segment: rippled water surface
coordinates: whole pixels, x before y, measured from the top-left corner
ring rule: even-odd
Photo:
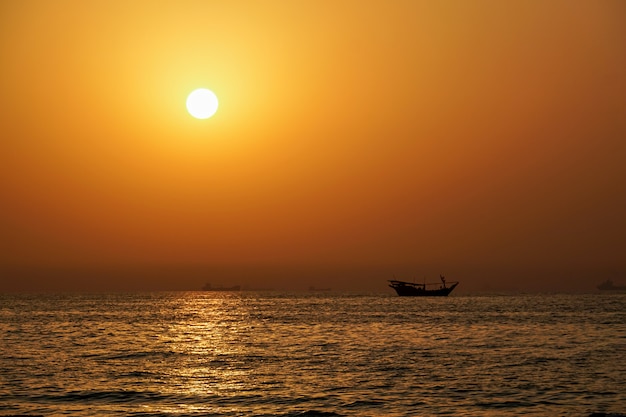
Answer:
[[[435,416],[439,415],[470,416],[585,416],[593,412],[623,412],[626,404],[626,294],[553,295],[453,296],[446,298],[403,298],[385,295],[254,293],[194,293],[63,295],[0,295],[0,414],[78,415],[265,416]]]

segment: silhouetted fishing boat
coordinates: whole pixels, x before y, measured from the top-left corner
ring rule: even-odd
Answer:
[[[444,276],[440,276],[441,283],[415,283],[396,280],[389,280],[389,286],[395,290],[399,296],[448,296],[459,283],[460,282],[451,282],[452,286],[447,286],[446,281]],[[436,286],[440,286],[437,289]]]
[[[233,286],[229,287],[221,287],[223,286],[216,287],[212,287],[210,283],[206,283],[202,288],[202,290],[207,291],[240,291],[241,287],[238,285]]]
[[[609,279],[608,279],[596,287],[600,290],[607,291],[626,291],[626,286],[620,285],[614,285],[614,283]]]

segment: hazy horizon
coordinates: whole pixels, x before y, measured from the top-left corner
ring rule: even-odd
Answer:
[[[0,292],[65,292],[69,291],[90,292],[115,291],[199,291],[207,282],[214,287],[239,285],[244,290],[307,291],[310,287],[331,289],[332,291],[394,293],[387,285],[387,280],[394,279],[416,282],[439,282],[439,274],[444,275],[448,281],[459,281],[460,285],[455,291],[455,295],[478,293],[509,292],[550,292],[565,293],[598,292],[596,286],[607,279],[612,279],[616,285],[626,283],[626,274],[612,269],[558,267],[547,269],[529,267],[483,266],[466,266],[446,269],[423,265],[332,266],[328,265],[237,265],[86,265],[4,267],[1,271],[5,279],[0,287]]]

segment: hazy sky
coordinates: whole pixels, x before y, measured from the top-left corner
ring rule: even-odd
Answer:
[[[591,288],[610,274],[626,274],[626,3],[622,1],[417,1],[9,1],[0,2],[0,289],[102,288],[119,268],[133,269],[122,281],[134,288],[191,288],[204,282],[303,287],[319,283],[337,288],[385,288],[385,279],[447,276],[461,281],[465,288],[530,288],[545,282],[556,288]],[[185,97],[198,86],[212,89],[221,101],[215,117],[197,121],[186,112]],[[66,273],[70,270],[101,270],[101,274]]]

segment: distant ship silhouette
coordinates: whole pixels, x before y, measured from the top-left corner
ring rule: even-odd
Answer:
[[[241,287],[238,285],[233,286],[229,287],[221,287],[223,286],[216,287],[212,287],[211,283],[206,283],[202,288],[203,291],[240,291]]]
[[[309,289],[309,291],[314,292],[327,292],[331,291],[331,288],[317,288],[314,286],[310,286]]]
[[[626,291],[626,286],[622,285],[614,285],[614,284],[611,279],[607,279],[607,280],[598,285],[597,287],[599,290],[608,291]]]

